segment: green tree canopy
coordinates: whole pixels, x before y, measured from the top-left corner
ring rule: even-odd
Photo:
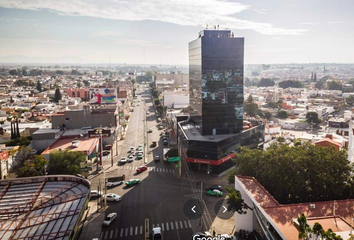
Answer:
[[[87,80],[83,80],[83,83],[85,87],[86,87],[90,86],[90,82]]]
[[[237,169],[232,172],[230,176],[240,175],[251,176],[258,180],[265,188],[278,202],[283,204],[294,203],[313,202],[337,199],[348,199],[354,196],[352,187],[353,179],[351,175],[353,168],[347,159],[347,154],[346,150],[342,150],[338,151],[331,148],[326,148],[308,143],[295,147],[290,147],[286,145],[272,145],[265,151],[254,149],[242,148],[236,159]],[[232,182],[234,180],[231,176],[228,181]]]
[[[251,117],[255,117],[257,113],[258,105],[255,103],[254,102],[252,95],[249,95],[247,100],[244,105],[244,110],[247,115]]]
[[[312,124],[317,125],[321,123],[321,119],[318,118],[318,114],[315,112],[308,112],[306,115],[306,120],[309,124],[314,123]]]
[[[279,87],[284,88],[284,89],[287,88],[303,88],[304,86],[300,81],[292,80],[286,80],[284,81],[283,81],[279,83]]]
[[[267,110],[264,114],[265,118],[268,120],[270,120],[272,117],[272,113],[271,113],[268,111]]]
[[[18,75],[18,71],[15,69],[13,69],[9,71],[9,74],[13,76]]]
[[[229,192],[227,200],[228,207],[228,211],[240,213],[238,214],[246,214],[248,209],[253,210],[253,209],[248,206],[244,201],[240,192],[234,188],[230,187],[226,187],[227,191]]]
[[[80,167],[80,163],[85,161],[86,159],[83,153],[82,152],[74,151],[69,151],[65,150],[67,151],[55,151],[51,153],[50,152],[50,157],[49,166],[48,164],[50,174],[69,174],[73,175],[82,173],[81,172]]]
[[[62,99],[62,95],[59,88],[56,88],[54,98],[55,99],[52,101],[56,102],[60,102],[58,101]]]
[[[343,90],[343,86],[342,83],[341,83],[337,81],[331,81],[327,83],[329,91],[330,90]]]
[[[40,155],[34,155],[34,157],[32,158],[27,160],[19,170],[20,173],[19,176],[24,177],[42,176],[45,175],[45,166],[46,166],[48,162],[45,160],[44,156]]]
[[[40,92],[42,92],[42,86],[39,80],[37,80],[37,82],[36,89]]]
[[[278,117],[282,119],[286,119],[288,117],[288,113],[286,111],[282,110],[281,109],[278,113]]]
[[[262,78],[258,84],[256,85],[259,87],[263,87],[274,86],[275,84],[275,82],[269,78]]]

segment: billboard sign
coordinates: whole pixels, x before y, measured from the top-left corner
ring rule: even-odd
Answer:
[[[9,152],[7,151],[2,151],[4,152],[0,153],[0,160],[3,161],[7,160],[7,159],[9,156]]]
[[[90,104],[116,104],[117,102],[117,89],[115,88],[93,88],[95,89],[90,89],[89,93],[90,99]]]
[[[177,162],[181,160],[181,158],[179,157],[169,157],[168,160],[168,162]]]

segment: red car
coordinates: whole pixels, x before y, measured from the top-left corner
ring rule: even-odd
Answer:
[[[112,149],[112,145],[107,145],[103,147],[103,150],[111,150]]]
[[[145,171],[146,169],[147,171],[147,166],[143,166],[139,167],[136,171],[137,173],[141,173]]]

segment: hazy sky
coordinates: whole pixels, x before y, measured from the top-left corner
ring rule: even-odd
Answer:
[[[207,23],[210,26],[220,24],[220,29],[229,28],[238,36],[245,37],[245,63],[288,63],[335,62],[354,63],[354,0],[348,0],[203,0],[36,0],[0,0],[0,60],[21,58],[18,55],[45,61],[53,61],[57,60],[92,63],[108,63],[110,58],[111,63],[188,64],[188,42],[197,38],[199,31],[204,29]]]

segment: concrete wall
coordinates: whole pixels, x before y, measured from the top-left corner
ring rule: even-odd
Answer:
[[[235,215],[235,223],[236,229],[235,227],[236,232],[238,232],[242,229],[251,232],[254,230],[253,221],[255,216],[254,215],[253,211],[249,210],[247,210],[247,213],[242,215],[237,213]],[[241,194],[244,201],[248,206],[253,207],[253,203],[241,186],[242,183],[240,182],[236,176],[235,177],[235,189],[239,191],[240,191]]]
[[[189,104],[189,95],[164,95],[164,101],[163,99],[164,106],[166,106],[168,108],[173,108],[174,105],[183,105],[188,106]]]

